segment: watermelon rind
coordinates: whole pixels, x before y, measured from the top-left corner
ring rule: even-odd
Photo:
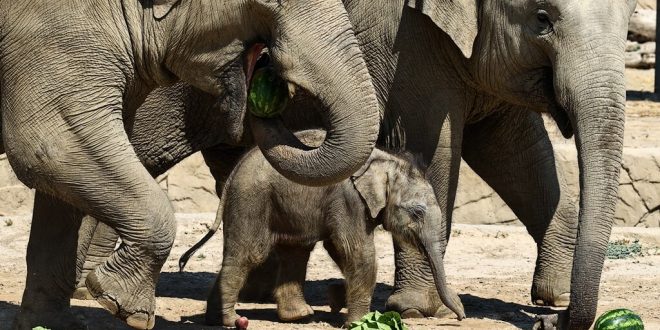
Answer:
[[[644,326],[641,318],[634,312],[628,309],[622,308],[609,311],[600,316],[596,321],[594,326],[594,330],[644,330]]]

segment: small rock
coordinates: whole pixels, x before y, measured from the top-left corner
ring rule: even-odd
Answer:
[[[656,17],[656,11],[649,9],[637,9],[630,19],[628,37],[629,40],[638,41],[638,42],[655,41]]]

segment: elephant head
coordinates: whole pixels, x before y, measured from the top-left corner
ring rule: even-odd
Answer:
[[[375,149],[372,155],[364,166],[350,178],[365,203],[370,217],[380,222],[386,230],[392,233],[393,239],[402,244],[417,248],[427,259],[431,265],[436,289],[443,303],[457,315],[459,320],[465,318],[464,308],[457,294],[450,290],[446,283],[443,258],[444,248],[443,240],[445,229],[442,219],[442,213],[433,189],[420,166],[421,162],[408,154],[396,156]]]
[[[475,88],[509,103],[524,106],[533,111],[549,112],[566,138],[574,135],[579,158],[580,180],[580,203],[578,236],[571,281],[571,295],[569,309],[561,318],[562,327],[573,329],[588,329],[596,314],[599,283],[607,244],[610,235],[616,201],[623,142],[625,96],[624,73],[624,49],[629,18],[635,8],[636,0],[517,0],[509,1],[487,0],[409,0],[409,6],[417,9],[426,15],[454,41],[466,65],[466,75]]]
[[[154,48],[163,50],[156,56],[161,56],[164,68],[155,68],[157,79],[166,80],[173,75],[212,95],[236,98],[228,104],[245,114],[247,91],[254,68],[264,47],[268,48],[272,64],[283,78],[288,81],[291,93],[298,88],[314,96],[320,102],[328,137],[319,148],[310,148],[302,143],[277,119],[250,118],[250,124],[255,141],[276,170],[295,182],[308,185],[323,185],[343,180],[360,167],[369,156],[377,138],[380,116],[373,86],[346,12],[340,0],[293,1],[289,0],[204,0],[200,1],[180,0],[153,0],[149,8],[149,1],[144,2],[145,10],[153,15],[152,30],[160,36]]]

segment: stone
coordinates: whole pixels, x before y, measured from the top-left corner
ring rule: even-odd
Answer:
[[[637,8],[637,10],[633,14],[630,20],[629,24],[628,39],[631,40],[640,42],[655,41],[656,17],[656,11],[652,9]]]
[[[645,9],[656,10],[657,0],[638,0],[637,3],[637,9]]]
[[[624,61],[625,59],[625,66],[628,68],[640,68],[642,65],[642,54],[638,52],[627,52],[626,51]]]
[[[215,181],[206,166],[200,153],[197,153],[192,156],[187,158],[168,172],[167,179],[167,193],[173,205],[175,212],[188,213],[197,213],[216,212],[219,201],[215,191]]]
[[[616,226],[634,226],[639,223],[642,218],[648,213],[648,209],[645,207],[644,203],[631,184],[627,185],[621,185],[619,188],[619,198],[614,217]]]
[[[656,42],[654,41],[651,41],[640,44],[639,45],[639,52],[643,54],[655,54],[656,48]]]

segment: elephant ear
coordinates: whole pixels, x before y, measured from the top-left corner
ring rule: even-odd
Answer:
[[[470,58],[472,54],[472,48],[478,32],[477,0],[408,0],[407,5],[412,8],[417,9],[427,16],[451,38],[461,51],[466,58]]]
[[[371,218],[375,219],[378,215],[386,206],[388,191],[388,176],[385,161],[369,159],[369,161],[355,174],[350,178],[359,194],[366,204]]]
[[[161,19],[167,15],[178,1],[180,0],[153,0],[152,7],[153,15],[155,19]]]

